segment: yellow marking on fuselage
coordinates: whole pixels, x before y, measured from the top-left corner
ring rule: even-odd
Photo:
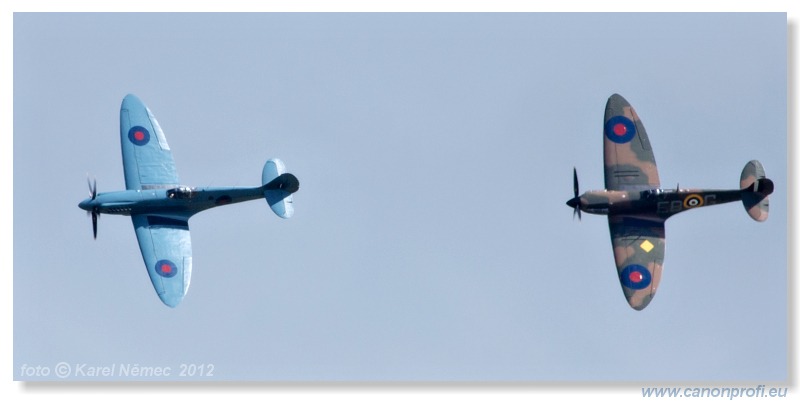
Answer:
[[[648,253],[654,248],[654,246],[649,240],[645,240],[639,245],[641,249]]]

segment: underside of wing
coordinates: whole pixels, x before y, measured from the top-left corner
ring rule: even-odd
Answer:
[[[604,124],[604,146],[605,188],[609,190],[640,190],[660,187],[660,182],[653,152],[645,129],[634,109],[622,96],[615,94],[608,99],[605,111]]]
[[[626,299],[631,307],[637,310],[642,310],[647,306],[654,296],[661,278],[665,248],[665,229],[663,220],[651,219],[629,216],[609,216],[609,226],[614,255],[620,283]]]
[[[161,127],[149,109],[135,95],[127,95],[123,100],[120,112],[120,132],[124,171],[127,190],[138,190],[154,188],[173,187],[179,184],[177,172],[172,154]]]
[[[159,297],[163,303],[171,307],[175,307],[181,302],[189,287],[192,269],[192,263],[191,240],[187,221],[183,219],[178,219],[156,215],[133,215],[132,219],[140,249],[151,281]]]

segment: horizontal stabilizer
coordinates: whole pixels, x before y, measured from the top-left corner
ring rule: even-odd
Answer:
[[[768,217],[769,209],[769,202],[768,195],[774,191],[774,184],[772,180],[766,178],[764,169],[760,162],[756,160],[752,160],[745,165],[740,178],[740,187],[742,190],[742,202],[748,214],[755,220],[761,222],[765,221]]]
[[[283,162],[278,159],[269,159],[264,167],[262,174],[262,182],[264,191],[264,195],[273,212],[283,218],[289,218],[293,215],[294,211],[292,203],[293,201],[292,194],[296,192],[299,188],[299,181],[292,173],[287,173]]]

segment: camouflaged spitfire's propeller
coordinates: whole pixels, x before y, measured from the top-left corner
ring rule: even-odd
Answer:
[[[576,168],[573,168],[573,185],[574,197],[568,201],[567,200],[567,205],[574,208],[573,213],[573,220],[576,214],[581,221],[581,201],[579,195],[579,189],[577,173]]]
[[[91,212],[87,211],[87,214],[91,214],[92,220],[92,224],[94,239],[96,239],[97,235],[97,220],[100,214],[98,206],[93,206]],[[90,193],[92,202],[96,199],[97,194],[96,189],[96,179],[91,181],[87,174],[87,182],[89,186]]]

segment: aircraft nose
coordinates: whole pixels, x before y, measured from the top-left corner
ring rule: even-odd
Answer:
[[[578,198],[576,197],[577,198],[573,198],[567,201],[566,203],[569,207],[574,208],[577,206],[578,202]]]
[[[91,201],[90,199],[86,199],[81,202],[80,202],[78,206],[82,209],[88,211],[92,210],[91,209]]]

